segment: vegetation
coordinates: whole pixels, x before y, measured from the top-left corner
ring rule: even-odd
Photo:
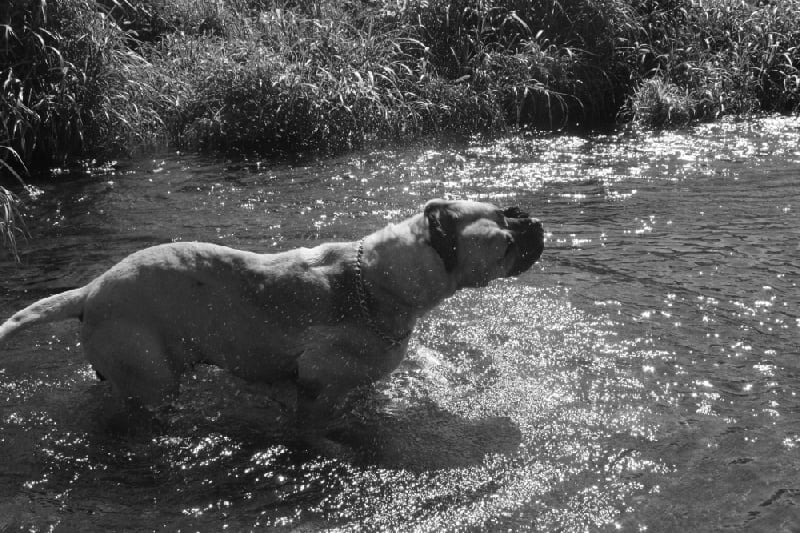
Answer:
[[[370,139],[443,131],[476,132],[515,126],[555,129],[604,125],[625,121],[648,127],[673,127],[725,115],[764,111],[795,112],[800,106],[800,0],[773,2],[748,0],[449,0],[5,0],[0,6],[0,171],[8,176],[64,164],[71,157],[108,157],[166,143],[183,148],[267,154],[290,151],[347,149]]]
[[[631,70],[633,94],[622,116],[648,126],[659,127],[685,124],[690,121],[711,119],[728,114],[746,114],[762,111],[788,113],[800,110],[800,0],[788,0],[779,2],[732,0],[701,0],[693,2],[678,0],[644,0],[635,6],[634,18],[639,25],[628,38],[627,60],[636,59],[640,66]]]
[[[0,251],[3,249],[7,250],[18,259],[17,250],[17,235],[23,233],[24,226],[21,220],[17,207],[19,200],[13,193],[0,185],[0,241],[2,244]]]

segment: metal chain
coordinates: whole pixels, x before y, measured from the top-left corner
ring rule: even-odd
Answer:
[[[371,314],[367,301],[367,290],[362,271],[362,262],[364,243],[364,238],[358,242],[358,248],[355,265],[356,281],[356,291],[359,302],[361,317],[373,332],[384,341],[393,346],[399,345],[411,335],[411,330],[401,336],[395,337],[384,332],[378,324],[374,320]]]

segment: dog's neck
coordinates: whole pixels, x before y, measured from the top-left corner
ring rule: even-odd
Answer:
[[[417,319],[456,291],[455,284],[445,269],[441,257],[429,244],[426,227],[419,216],[395,225],[390,225],[366,237],[355,244],[363,243],[359,257],[359,267],[368,298],[370,314],[386,333],[393,337],[399,337],[412,330]],[[413,256],[398,255],[409,249],[407,242],[418,242],[421,246],[410,247],[414,252]]]
[[[364,239],[357,242],[357,249],[354,270],[355,268],[355,278],[356,290],[361,318],[376,335],[391,346],[398,346],[404,343],[410,336],[413,330],[413,325],[406,331],[398,335],[385,330],[382,326],[375,321],[373,311],[370,307],[370,297],[368,289],[365,282],[362,267],[362,263],[364,248]]]

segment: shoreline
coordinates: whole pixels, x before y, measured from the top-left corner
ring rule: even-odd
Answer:
[[[401,5],[390,0],[334,2],[319,0],[291,5],[262,0],[112,2],[64,1],[0,8],[11,29],[3,38],[4,88],[0,102],[6,132],[0,163],[23,176],[38,169],[57,167],[75,157],[107,159],[153,145],[191,151],[270,155],[310,151],[339,152],[360,146],[367,139],[389,139],[443,132],[474,134],[520,127],[554,131],[626,124],[649,129],[673,128],[726,116],[767,112],[796,113],[800,105],[800,0],[773,5],[717,0],[611,0],[580,0],[566,5],[552,1],[412,0]]]

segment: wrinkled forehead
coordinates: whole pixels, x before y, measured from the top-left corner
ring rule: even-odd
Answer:
[[[497,226],[501,228],[510,228],[508,227],[520,228],[519,224],[524,224],[523,220],[530,219],[530,214],[526,211],[518,207],[508,207],[502,208],[490,203],[484,203],[473,202],[462,205],[463,215],[457,215],[458,223],[462,229],[468,226]]]
[[[449,208],[456,216],[460,223],[467,224],[474,222],[478,220],[487,219],[496,222],[502,222],[504,215],[503,210],[499,207],[493,204],[484,202],[464,201],[456,201],[450,204]]]

